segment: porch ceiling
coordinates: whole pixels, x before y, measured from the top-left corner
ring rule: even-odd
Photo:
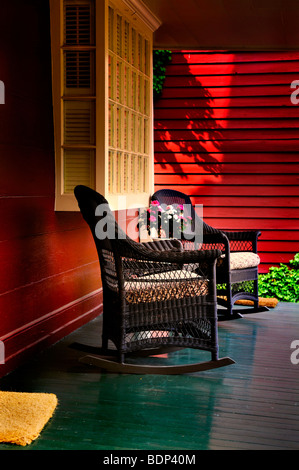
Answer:
[[[196,49],[257,50],[276,50],[299,49],[299,0],[142,0],[163,23],[154,34],[154,48],[159,49]]]

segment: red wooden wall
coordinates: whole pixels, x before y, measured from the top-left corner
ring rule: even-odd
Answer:
[[[80,213],[54,213],[55,172],[53,142],[53,123],[51,85],[51,66],[48,0],[11,0],[0,3],[0,79],[5,83],[5,104],[0,106],[0,284],[0,339],[5,345],[5,365],[0,364],[0,377],[11,370],[41,349],[55,342],[99,313],[101,297],[97,257],[93,242]]]
[[[260,272],[267,272],[270,266],[289,261],[299,249],[299,105],[291,104],[291,82],[299,79],[299,52],[243,52],[181,51],[172,53],[172,61],[168,68],[162,96],[155,104],[155,179],[156,189],[167,187],[182,191],[192,196],[193,204],[203,204],[203,214],[207,223],[222,229],[258,229],[263,232],[258,246],[261,258]]]

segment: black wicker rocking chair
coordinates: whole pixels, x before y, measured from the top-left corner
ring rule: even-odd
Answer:
[[[202,243],[198,246],[191,244],[194,248],[205,250],[218,249],[222,251],[223,255],[217,262],[216,268],[217,298],[218,305],[221,307],[218,311],[218,319],[228,319],[241,318],[243,314],[260,312],[270,310],[266,307],[259,307],[258,288],[258,271],[259,257],[257,253],[257,241],[262,232],[257,231],[222,231],[214,228],[204,222],[196,213],[189,196],[181,192],[168,189],[165,189],[155,192],[151,199],[167,205],[184,205],[190,212],[192,218],[191,233],[199,226],[202,231]],[[233,308],[236,301],[242,299],[253,301],[253,307],[239,309]],[[182,233],[182,242],[184,246],[190,249],[190,235],[185,241]]]
[[[83,217],[91,229],[99,258],[103,292],[103,318],[102,347],[96,348],[82,345],[81,349],[91,353],[81,358],[81,362],[97,366],[102,369],[118,373],[157,374],[173,374],[188,373],[221,367],[234,363],[231,358],[218,358],[218,337],[215,280],[215,263],[221,254],[220,250],[194,251],[183,251],[180,241],[164,242],[137,243],[127,236],[117,224],[107,202],[102,195],[87,187],[79,185],[74,190]],[[180,348],[193,348],[211,352],[211,360],[196,363],[180,365],[157,365],[136,363],[136,356],[153,356]],[[198,268],[196,273],[188,267],[192,264]],[[135,364],[130,356],[135,355]]]

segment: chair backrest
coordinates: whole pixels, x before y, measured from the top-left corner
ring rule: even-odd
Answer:
[[[82,185],[75,187],[74,193],[78,203],[82,216],[89,226],[96,246],[101,268],[101,275],[104,289],[106,286],[111,290],[115,290],[121,281],[122,277],[121,272],[121,265],[119,258],[117,247],[117,243],[119,239],[125,240],[127,237],[118,225],[106,199],[102,195],[90,188]]]
[[[121,238],[125,239],[126,235],[118,225],[107,201],[101,194],[90,188],[82,185],[80,185],[75,188],[74,193],[83,217],[89,226],[95,239],[96,245],[102,248],[110,249],[112,251],[114,248],[114,240]]]
[[[192,217],[192,221],[191,228],[194,232],[196,218],[198,217],[196,213],[193,205],[189,196],[181,192],[175,190],[165,189],[156,191],[151,198],[152,201],[157,200],[162,204],[171,205],[180,204],[184,205],[187,212]]]

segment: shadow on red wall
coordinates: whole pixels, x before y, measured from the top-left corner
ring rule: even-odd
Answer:
[[[188,176],[186,163],[197,165],[197,171],[190,167],[192,173],[211,173],[216,176],[220,174],[221,164],[217,154],[221,153],[222,127],[214,116],[214,99],[208,89],[202,85],[199,76],[193,74],[185,55],[181,54],[178,65],[169,65],[167,69],[167,89],[163,91],[161,98],[155,102],[154,126],[155,144],[155,162],[159,164],[156,173],[162,170],[165,175],[170,169],[170,163],[177,176],[187,180]]]

